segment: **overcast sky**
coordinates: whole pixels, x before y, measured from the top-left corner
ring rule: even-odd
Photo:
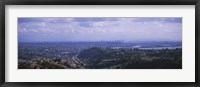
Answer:
[[[92,17],[90,18],[18,18],[18,38],[19,42],[53,42],[74,41],[111,41],[115,40],[134,41],[182,41],[182,18],[110,18],[98,18]]]

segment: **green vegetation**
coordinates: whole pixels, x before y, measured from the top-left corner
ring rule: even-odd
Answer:
[[[87,64],[85,67],[86,68],[92,68],[96,69],[101,68],[109,68],[114,69],[112,68],[129,69],[181,69],[182,67],[182,49],[168,49],[152,50],[132,49],[120,49],[102,48],[98,48],[94,47],[96,48],[92,48],[84,50],[78,55],[78,58]]]
[[[182,50],[181,48],[173,49],[140,49],[124,48],[120,48],[116,49],[109,47],[108,48],[104,47],[95,47],[83,49],[79,51],[73,49],[59,48],[59,51],[56,51],[55,48],[37,48],[31,47],[33,48],[25,49],[19,49],[19,54],[18,69],[182,69]]]

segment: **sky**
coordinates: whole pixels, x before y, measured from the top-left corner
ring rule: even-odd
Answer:
[[[18,18],[18,41],[21,42],[57,42],[78,41],[113,41],[117,40],[130,41],[182,41],[182,18],[175,18],[171,17],[169,18],[159,17],[151,18],[147,17],[139,18],[134,17],[130,18],[126,17],[125,18],[111,17],[92,17],[86,18],[88,17],[65,18],[61,17],[49,18],[32,17],[34,18]]]

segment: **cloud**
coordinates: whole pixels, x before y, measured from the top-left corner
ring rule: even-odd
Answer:
[[[182,18],[155,18],[151,17],[153,18],[133,18],[132,22],[154,22],[167,23],[182,23]]]
[[[29,22],[39,22],[43,20],[39,18],[18,18],[18,23],[22,23],[26,22],[24,23]]]
[[[167,22],[178,23],[182,23],[182,18],[165,18],[165,20],[163,21]]]
[[[78,26],[85,27],[93,27],[92,23],[90,22],[82,22],[78,24],[80,25]]]
[[[41,41],[46,39],[47,40],[58,41],[56,40],[65,41],[73,41],[86,40],[84,41],[91,40],[121,40],[119,39],[126,40],[173,40],[182,40],[182,18],[18,18],[18,27],[19,37],[20,35],[19,40],[25,40],[25,36],[27,38],[31,38],[31,40]],[[38,38],[39,36],[41,37],[45,37],[45,39],[43,38]]]
[[[78,22],[101,22],[104,21],[102,22],[109,21],[119,21],[118,18],[102,18],[98,17],[100,18],[97,17],[95,18],[74,18],[73,21]]]

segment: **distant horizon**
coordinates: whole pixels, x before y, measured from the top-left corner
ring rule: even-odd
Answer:
[[[176,17],[170,17],[172,18],[164,17],[145,17],[147,18],[141,17],[134,17],[130,18],[124,17],[114,18],[112,17],[108,18],[98,17],[94,17],[86,18],[88,17],[60,18],[33,18],[29,17],[31,18],[18,18],[18,42],[80,42],[105,41],[109,41],[122,40],[126,42],[129,41],[182,41],[182,18]]]

